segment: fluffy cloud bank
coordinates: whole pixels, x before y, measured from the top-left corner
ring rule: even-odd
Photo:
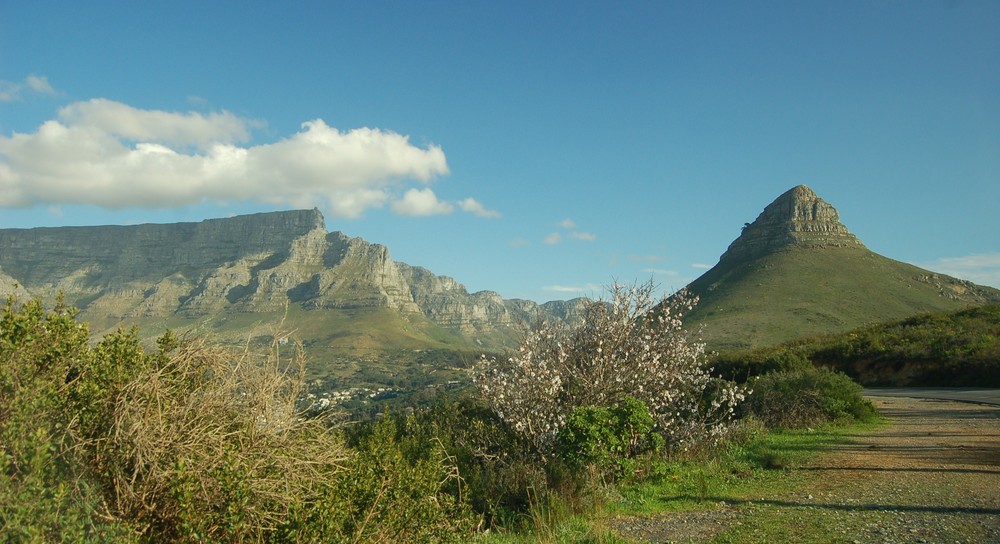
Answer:
[[[449,172],[443,149],[433,145],[422,148],[411,144],[406,136],[378,129],[358,128],[343,132],[318,119],[303,123],[299,132],[273,143],[243,146],[259,123],[225,112],[207,114],[144,110],[110,100],[96,99],[62,107],[56,120],[45,121],[34,133],[0,136],[0,207],[23,207],[41,204],[85,204],[108,208],[138,207],[153,208],[177,207],[199,203],[247,200],[299,207],[325,205],[338,217],[357,217],[369,209],[389,205],[397,214],[414,215],[450,213],[455,206],[439,200],[430,188],[408,189],[415,181],[422,185]],[[483,216],[483,212],[467,207],[468,199],[458,204],[461,208]]]

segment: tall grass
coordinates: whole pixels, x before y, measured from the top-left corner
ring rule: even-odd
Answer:
[[[171,334],[160,338],[158,351],[148,352],[141,347],[136,331],[119,331],[91,346],[86,326],[75,322],[75,311],[62,305],[48,313],[37,300],[22,304],[9,299],[0,316],[0,527],[0,542],[193,542],[463,542],[474,532],[476,519],[460,497],[461,482],[452,459],[439,447],[414,457],[382,425],[370,440],[348,448],[340,431],[321,420],[305,418],[294,407],[302,391],[304,360],[299,353],[284,361],[275,347],[261,351],[220,349],[203,340],[178,342]]]
[[[184,343],[163,363],[149,366],[124,387],[114,403],[114,418],[107,435],[95,440],[96,457],[114,491],[113,510],[148,531],[167,527],[168,536],[220,539],[234,532],[251,541],[264,540],[287,522],[292,509],[317,501],[324,493],[325,483],[342,471],[349,454],[339,437],[319,421],[300,418],[294,409],[301,387],[302,360],[283,369],[274,349],[258,361],[249,351],[235,353],[198,341]]]

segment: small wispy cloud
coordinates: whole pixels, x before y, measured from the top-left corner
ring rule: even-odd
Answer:
[[[690,267],[697,269],[702,269],[707,270],[712,268],[712,265],[701,263],[693,263]]]
[[[602,285],[590,283],[580,285],[552,285],[543,287],[544,291],[566,294],[581,294],[586,293],[591,294],[600,293],[604,288]]]
[[[564,234],[561,232],[554,232],[545,237],[545,243],[551,245],[559,244],[566,239],[570,239],[591,242],[596,241],[597,237],[596,234],[577,230],[577,223],[570,218],[566,218],[556,224],[564,231],[569,231]]]
[[[193,106],[199,107],[203,107],[208,106],[209,102],[206,98],[200,96],[194,95],[189,95],[186,97],[186,101]]]
[[[644,273],[657,275],[662,276],[678,277],[680,274],[678,271],[674,270],[658,268],[645,268],[640,271]]]
[[[1000,288],[1000,252],[982,253],[956,257],[944,257],[933,261],[922,263],[916,263],[919,267],[970,281],[974,283]]]
[[[26,93],[34,93],[48,95],[55,95],[56,91],[50,84],[45,76],[40,76],[32,74],[28,76],[23,80],[19,82],[13,82],[4,80],[0,80],[0,102],[10,102],[22,100]]]
[[[526,238],[518,237],[513,239],[508,242],[508,246],[514,248],[521,248],[530,245],[530,243]]]
[[[485,218],[498,218],[503,215],[498,211],[485,208],[484,205],[479,202],[475,199],[470,197],[458,202],[458,206],[464,211]]]

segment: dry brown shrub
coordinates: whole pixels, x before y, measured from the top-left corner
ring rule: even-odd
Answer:
[[[340,438],[321,420],[301,418],[294,407],[302,386],[303,358],[299,352],[288,361],[280,361],[276,344],[264,355],[213,346],[204,340],[186,341],[167,358],[147,369],[125,388],[114,407],[114,422],[109,437],[98,448],[111,481],[118,515],[134,520],[147,535],[167,538],[260,541],[273,534],[292,509],[306,507],[321,497],[334,476],[341,471],[348,453]]]

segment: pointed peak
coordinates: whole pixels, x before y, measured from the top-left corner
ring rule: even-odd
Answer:
[[[792,188],[781,195],[775,201],[787,200],[800,201],[810,201],[820,199],[811,188],[804,184],[800,184]]]
[[[790,246],[817,248],[830,247],[849,247],[864,248],[863,244],[841,223],[836,209],[817,195],[812,189],[805,185],[798,185],[784,193],[767,206],[754,222],[745,225],[741,234],[730,246],[721,259],[756,257]]]
[[[800,213],[804,213],[809,214],[811,209],[817,212],[822,209],[828,214],[831,212],[835,217],[837,213],[835,209],[821,198],[810,188],[806,185],[802,184],[794,187],[779,196],[770,204],[765,209],[765,213],[769,210],[779,213],[786,212],[793,214]]]

